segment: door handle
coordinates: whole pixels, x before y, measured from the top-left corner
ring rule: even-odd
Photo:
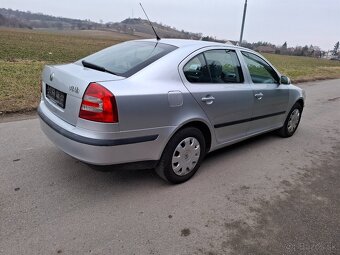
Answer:
[[[258,93],[254,95],[258,100],[261,100],[263,97],[264,96],[262,92]]]
[[[201,101],[204,102],[209,105],[213,103],[215,99],[213,96],[208,95],[206,96],[201,98]]]

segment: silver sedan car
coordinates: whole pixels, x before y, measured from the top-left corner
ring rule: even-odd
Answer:
[[[79,160],[94,165],[112,165],[155,168],[160,177],[172,183],[183,183],[194,175],[207,153],[251,137],[274,130],[283,137],[291,137],[298,127],[305,102],[305,94],[303,90],[291,84],[289,78],[280,74],[267,60],[257,53],[245,48],[217,43],[191,40],[161,39],[160,41],[152,40],[142,40],[130,41],[115,45],[73,63],[45,67],[42,76],[42,93],[38,113],[40,117],[42,130],[53,143],[66,153]]]

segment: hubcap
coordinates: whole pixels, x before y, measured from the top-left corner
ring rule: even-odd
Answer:
[[[199,141],[196,138],[192,137],[188,137],[181,141],[177,146],[173,154],[172,161],[172,168],[175,174],[182,176],[187,174],[191,172],[197,164],[199,159],[201,150]]]
[[[291,114],[289,118],[288,124],[287,128],[290,133],[294,132],[297,127],[297,126],[299,122],[300,117],[300,113],[299,109],[295,109]]]

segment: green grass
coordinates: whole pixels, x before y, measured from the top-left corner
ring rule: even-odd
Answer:
[[[281,73],[286,75],[291,78],[293,82],[301,82],[317,80],[329,79],[336,78],[340,78],[340,61],[332,61],[324,59],[320,59],[308,57],[288,56],[279,55],[273,54],[262,54],[275,66],[276,66]]]
[[[40,74],[45,62],[33,61],[22,61],[11,62],[0,60],[0,112],[7,112],[28,111],[32,110],[36,108],[38,104],[40,95],[40,91],[39,84]]]
[[[90,31],[48,32],[17,29],[10,29],[0,28],[0,112],[7,113],[33,110],[37,107],[40,97],[39,81],[42,69],[45,64],[51,64],[72,62],[106,47],[126,40],[136,38],[131,36],[112,32]],[[320,79],[336,78],[340,78],[340,62],[302,57],[283,56],[268,54],[264,54],[282,73],[287,75],[294,81],[304,81]]]
[[[129,36],[117,38],[103,35],[98,37],[92,36],[88,33],[75,32],[71,33],[30,31],[28,30],[0,29],[0,59],[5,61],[22,60],[28,60],[43,61],[51,63],[64,63],[74,61],[85,56],[104,48],[130,38]]]
[[[94,32],[95,36],[85,31],[63,33],[59,32],[45,32],[14,29],[0,29],[0,112],[18,112],[34,110],[37,106],[40,98],[40,93],[39,82],[42,69],[45,64],[51,64],[72,62],[99,50],[128,39],[132,38],[131,36],[121,35],[116,33],[102,32]]]

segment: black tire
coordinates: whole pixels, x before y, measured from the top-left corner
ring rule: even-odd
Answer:
[[[277,130],[277,134],[282,137],[285,138],[291,137],[296,131],[299,125],[301,119],[303,108],[300,103],[295,103],[288,114],[283,126],[279,129]],[[289,129],[289,124],[291,116],[292,118],[292,113],[296,110],[300,111],[299,112],[299,118],[296,126],[293,130]]]
[[[182,183],[188,180],[195,174],[199,167],[206,153],[206,145],[204,137],[202,133],[199,129],[192,127],[188,127],[178,131],[170,140],[166,146],[164,150],[160,160],[155,170],[158,175],[163,179],[173,184],[177,184]],[[198,160],[194,160],[197,162],[192,170],[185,174],[185,172],[181,175],[176,174],[173,168],[172,160],[178,147],[182,141],[188,138],[195,138],[198,142],[200,151]],[[187,169],[184,170],[187,171]]]

